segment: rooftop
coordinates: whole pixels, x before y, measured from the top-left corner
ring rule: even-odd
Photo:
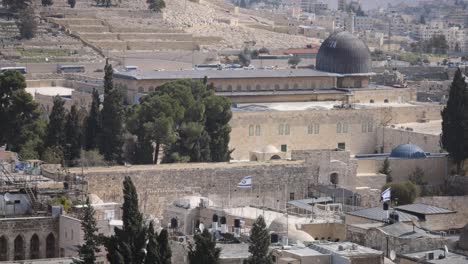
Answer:
[[[433,237],[439,237],[441,236],[436,236],[428,233],[422,229],[419,228],[415,226],[406,224],[401,222],[398,222],[393,224],[377,228],[380,230],[389,235],[394,237],[405,238],[412,238]]]
[[[442,250],[439,249],[437,250],[428,251],[412,253],[403,255],[402,258],[410,259],[418,262],[419,263],[443,264],[464,264],[468,263],[468,257],[460,254],[450,252],[446,253]],[[430,252],[434,253],[434,259],[429,261],[426,257],[428,253],[432,253]],[[441,259],[438,259],[440,255],[444,255],[445,253],[445,258]],[[420,262],[422,260],[425,262]]]
[[[57,86],[55,87],[31,87],[25,88],[26,92],[30,93],[33,97],[34,99],[35,93],[50,96],[54,96],[58,95],[62,97],[70,97],[75,89]]]
[[[311,248],[325,254],[332,252],[339,255],[348,257],[364,255],[382,255],[383,252],[366,247],[350,242],[321,242],[319,243],[314,243],[310,245]]]
[[[243,258],[241,259],[247,258],[251,255],[248,251],[249,244],[245,243],[235,244],[222,244],[218,243],[216,246],[221,249],[220,259],[238,259]]]
[[[420,133],[424,134],[435,135],[439,136],[442,132],[442,120],[430,120],[432,121],[424,122],[418,122],[404,123],[398,124],[393,128],[396,129],[405,129],[410,128],[414,132]]]
[[[406,212],[411,213],[421,214],[425,215],[442,214],[456,213],[457,212],[453,211],[443,208],[427,205],[425,204],[407,204],[409,205],[404,205],[396,207],[397,210]]]
[[[361,217],[366,218],[372,220],[381,221],[383,222],[387,217],[387,212],[383,210],[382,206],[377,206],[379,207],[368,208],[354,211],[346,213],[349,215]],[[399,216],[399,220],[403,222],[410,222],[412,219],[417,220],[417,217],[411,215],[403,212],[398,212]]]
[[[114,73],[114,78],[119,78],[133,80],[159,80],[186,79],[202,79],[206,76],[210,79],[216,79],[261,78],[275,78],[298,77],[339,77],[343,75],[307,69],[284,69],[262,70],[248,70],[241,69],[237,70],[192,70],[170,71],[144,71],[122,72]]]

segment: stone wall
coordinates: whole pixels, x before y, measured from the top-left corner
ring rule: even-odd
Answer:
[[[457,212],[454,214],[450,215],[449,219],[447,219],[447,225],[452,228],[461,228],[468,223],[468,196],[431,196],[429,197],[420,197],[416,199],[415,203],[421,203],[439,207],[448,209]],[[446,220],[440,219],[444,222]]]
[[[0,261],[5,260],[13,260],[19,257],[22,259],[30,259],[36,254],[37,258],[43,258],[58,257],[58,237],[59,223],[58,218],[48,217],[26,217],[24,218],[10,218],[0,219],[0,240],[6,239],[7,245],[7,250],[8,254],[6,259],[0,259]],[[39,247],[38,251],[31,250],[31,239],[36,235],[39,241]],[[15,252],[15,240],[17,244],[16,253]],[[47,246],[47,240],[49,240],[49,246]],[[47,253],[49,250],[49,256]]]
[[[297,199],[307,196],[307,186],[315,181],[302,161],[293,161],[289,162],[281,161],[280,162],[260,163],[261,162],[248,163],[181,164],[149,166],[143,166],[100,168],[84,169],[84,176],[88,184],[88,191],[99,196],[103,200],[109,202],[122,202],[122,182],[125,176],[130,175],[137,189],[140,199],[141,210],[145,213],[161,215],[166,206],[178,197],[193,195],[200,195],[208,198],[217,205],[222,207],[227,205],[238,206],[255,203],[257,196],[265,197],[264,206],[275,207],[278,203],[284,205],[287,198],[288,200],[292,192]],[[245,176],[253,176],[253,189],[240,189],[235,187]],[[70,169],[72,174],[81,175],[81,170]]]
[[[346,229],[344,224],[340,223],[315,223],[313,224],[302,224],[299,229],[311,235],[316,240],[326,240],[330,238],[331,241],[335,241],[337,240],[342,241],[346,241]]]
[[[378,137],[379,142],[382,142],[382,138],[383,136],[384,153],[390,153],[392,149],[401,144],[405,144],[409,143],[414,144],[422,148],[426,152],[435,153],[439,153],[443,150],[440,145],[440,135],[429,134],[418,132],[411,131],[399,128],[386,127],[379,128]]]
[[[192,41],[127,41],[128,49],[131,50],[196,50],[198,49],[196,44]]]

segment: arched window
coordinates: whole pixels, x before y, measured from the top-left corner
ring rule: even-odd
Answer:
[[[280,90],[280,85],[279,84],[275,84],[274,88],[276,89],[274,90]]]
[[[233,88],[232,85],[228,85],[227,88],[228,91],[232,91]]]
[[[299,85],[296,83],[294,83],[293,88],[294,90],[298,90],[299,89]]]
[[[340,122],[338,122],[336,128],[336,132],[338,133],[342,133],[342,123]]]
[[[39,243],[39,238],[36,233],[31,237],[30,244],[30,259],[39,259],[40,257],[39,252],[40,252],[39,248],[40,242]]]
[[[388,99],[384,99],[384,103],[389,103],[389,100]]]
[[[261,90],[261,85],[259,84],[257,84],[255,88],[258,92],[259,91]]]
[[[338,173],[337,175],[337,173],[334,173],[330,174],[330,183],[335,185],[339,183]]]
[[[255,126],[251,125],[249,127],[249,136],[254,136],[254,127]]]
[[[252,90],[251,85],[247,85],[246,88],[248,91]]]
[[[1,236],[0,239],[0,261],[7,261],[8,259],[8,241],[6,237],[5,236]]]
[[[373,122],[371,121],[370,120],[367,124],[367,132],[373,132]]]
[[[242,90],[242,86],[241,85],[237,85],[236,89],[237,91],[241,91]]]
[[[15,238],[14,243],[14,260],[24,260],[25,258],[25,252],[24,245],[24,241],[22,236],[19,235]]]
[[[347,122],[343,122],[343,126],[342,131],[344,133],[348,133],[348,123]]]
[[[282,124],[280,124],[278,128],[278,134],[280,135],[284,135],[284,125]]]
[[[256,125],[255,128],[255,136],[260,136],[261,134],[261,129],[260,125]]]
[[[46,258],[52,258],[56,257],[56,252],[55,254],[56,248],[55,236],[51,233],[47,236],[46,241]]]
[[[286,124],[285,127],[285,132],[284,130],[285,134],[284,132],[285,135],[290,135],[290,129],[289,124]]]
[[[278,155],[274,155],[269,159],[272,160],[279,160],[282,158]]]
[[[283,88],[284,86],[284,90],[289,90],[289,84],[284,84]]]
[[[372,99],[371,98],[370,103],[374,103],[374,100]]]

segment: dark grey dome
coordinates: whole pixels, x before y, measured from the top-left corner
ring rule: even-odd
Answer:
[[[418,146],[413,144],[402,144],[393,149],[390,155],[390,157],[397,158],[405,158],[409,159],[420,158],[426,158],[427,156],[425,152]]]
[[[368,46],[361,40],[350,33],[345,31],[337,33],[335,33],[329,36],[322,44],[316,58],[316,69],[322,71],[341,74],[346,74],[371,73],[371,55]]]

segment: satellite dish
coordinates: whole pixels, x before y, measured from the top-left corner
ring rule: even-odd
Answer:
[[[390,258],[393,262],[396,258],[396,254],[394,250],[391,250],[390,253]]]

